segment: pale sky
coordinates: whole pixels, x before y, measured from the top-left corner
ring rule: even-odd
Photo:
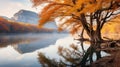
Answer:
[[[28,10],[36,12],[39,12],[39,10],[35,8],[32,7],[32,2],[31,4],[30,0],[0,0],[0,16],[5,16],[11,18],[13,15],[15,13],[22,9]]]

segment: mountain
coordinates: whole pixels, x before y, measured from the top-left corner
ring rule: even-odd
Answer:
[[[37,13],[31,11],[25,10],[21,10],[17,12],[17,14],[16,12],[12,18],[14,21],[21,22],[29,23],[33,24],[37,24],[38,20],[39,20],[38,15]]]
[[[21,10],[17,12],[17,14],[16,12],[12,18],[12,20],[19,22],[23,22],[33,24],[38,24],[39,17],[37,13],[27,10]],[[45,24],[44,27],[47,28],[57,29],[57,27],[55,23],[53,22],[52,22]]]

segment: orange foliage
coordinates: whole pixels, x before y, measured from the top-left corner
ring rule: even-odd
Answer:
[[[40,16],[41,18],[39,22],[40,22],[39,26],[43,25],[43,23],[44,25],[46,21],[47,22],[50,18],[53,12],[54,14],[55,10],[59,9],[61,6],[56,6],[48,10],[45,11],[47,12],[45,12]],[[47,13],[47,14],[46,15],[46,13]]]
[[[103,37],[106,37],[112,39],[120,39],[120,15],[116,17],[103,26],[103,29],[101,30]],[[113,24],[113,22],[114,22],[114,23]]]
[[[5,19],[1,17],[0,18],[0,30],[5,30],[7,33],[9,30],[10,29],[6,26],[9,25],[8,21]],[[8,24],[7,25],[7,23],[8,23]]]
[[[63,17],[60,19],[63,19],[68,16],[72,18],[67,19],[65,22],[60,25],[58,29],[61,30],[67,29],[68,27],[72,27],[68,29],[70,30],[69,31],[72,33],[76,33],[79,29],[84,23],[83,21],[81,25],[81,22],[79,18],[81,18],[82,13],[83,14],[86,16],[85,19],[88,15],[92,14],[94,14],[98,11],[99,13],[99,11],[103,11],[107,13],[107,12],[111,13],[109,12],[113,12],[119,9],[120,5],[119,7],[120,0],[32,0],[32,1],[34,5],[34,6],[38,6],[45,3],[47,3],[49,4],[45,6],[40,14],[40,18],[41,18],[39,22],[40,27],[41,26],[48,22],[49,21],[53,20],[58,17]],[[100,17],[97,17],[101,19],[97,21],[96,22],[97,24],[100,20],[101,24],[100,22],[101,25],[103,20],[101,20],[106,18],[105,17],[104,15],[100,15]],[[88,28],[93,29],[91,28],[90,27],[90,23],[88,22],[87,21],[86,26],[88,26]],[[93,20],[92,19],[92,23],[94,23],[93,21],[95,21],[95,19],[92,18]],[[100,13],[103,14],[105,13]],[[93,27],[94,29],[94,24]],[[104,22],[106,22],[105,20]],[[94,30],[96,30],[95,28]],[[89,20],[90,22],[90,19]]]
[[[0,33],[21,33],[34,32],[50,32],[53,30],[43,28],[39,28],[38,26],[30,24],[26,24],[21,22],[14,22],[9,20],[3,19],[5,18],[0,17]]]

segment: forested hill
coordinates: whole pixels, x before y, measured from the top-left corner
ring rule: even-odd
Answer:
[[[38,33],[36,32],[45,33],[49,33],[54,31],[52,29],[40,28],[38,26],[31,24],[25,23],[19,22],[21,23],[17,23],[14,21],[8,20],[1,17],[0,18],[0,33],[27,33],[31,32]]]

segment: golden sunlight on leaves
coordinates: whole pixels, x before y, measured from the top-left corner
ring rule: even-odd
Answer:
[[[32,1],[34,4],[34,6],[37,6],[44,3],[48,3],[48,5],[44,7],[44,8],[40,14],[40,18],[41,18],[39,22],[41,23],[39,24],[40,26],[44,25],[48,20],[49,22],[51,18],[55,18],[61,15],[58,14],[62,13],[63,16],[67,16],[65,15],[71,16],[72,14],[76,14],[74,15],[78,16],[82,13],[86,13],[85,14],[89,12],[90,13],[97,11],[95,10],[100,10],[104,8],[107,8],[111,5],[109,3],[113,1],[114,0],[95,0],[97,1],[91,0],[77,0],[73,2],[72,0],[32,0]],[[117,0],[115,1],[119,2],[119,0]],[[69,9],[68,7],[69,5]]]
[[[58,6],[58,5],[48,10],[45,10],[47,11],[40,16],[41,18],[39,22],[40,22],[39,25],[42,26],[46,23],[47,23],[48,20],[50,20],[51,15],[58,9],[62,6]],[[47,13],[47,14],[46,15],[46,13]]]
[[[113,19],[109,22],[103,26],[103,28],[101,32],[102,32],[103,37],[107,37],[113,39],[120,39],[120,15],[119,15]]]

